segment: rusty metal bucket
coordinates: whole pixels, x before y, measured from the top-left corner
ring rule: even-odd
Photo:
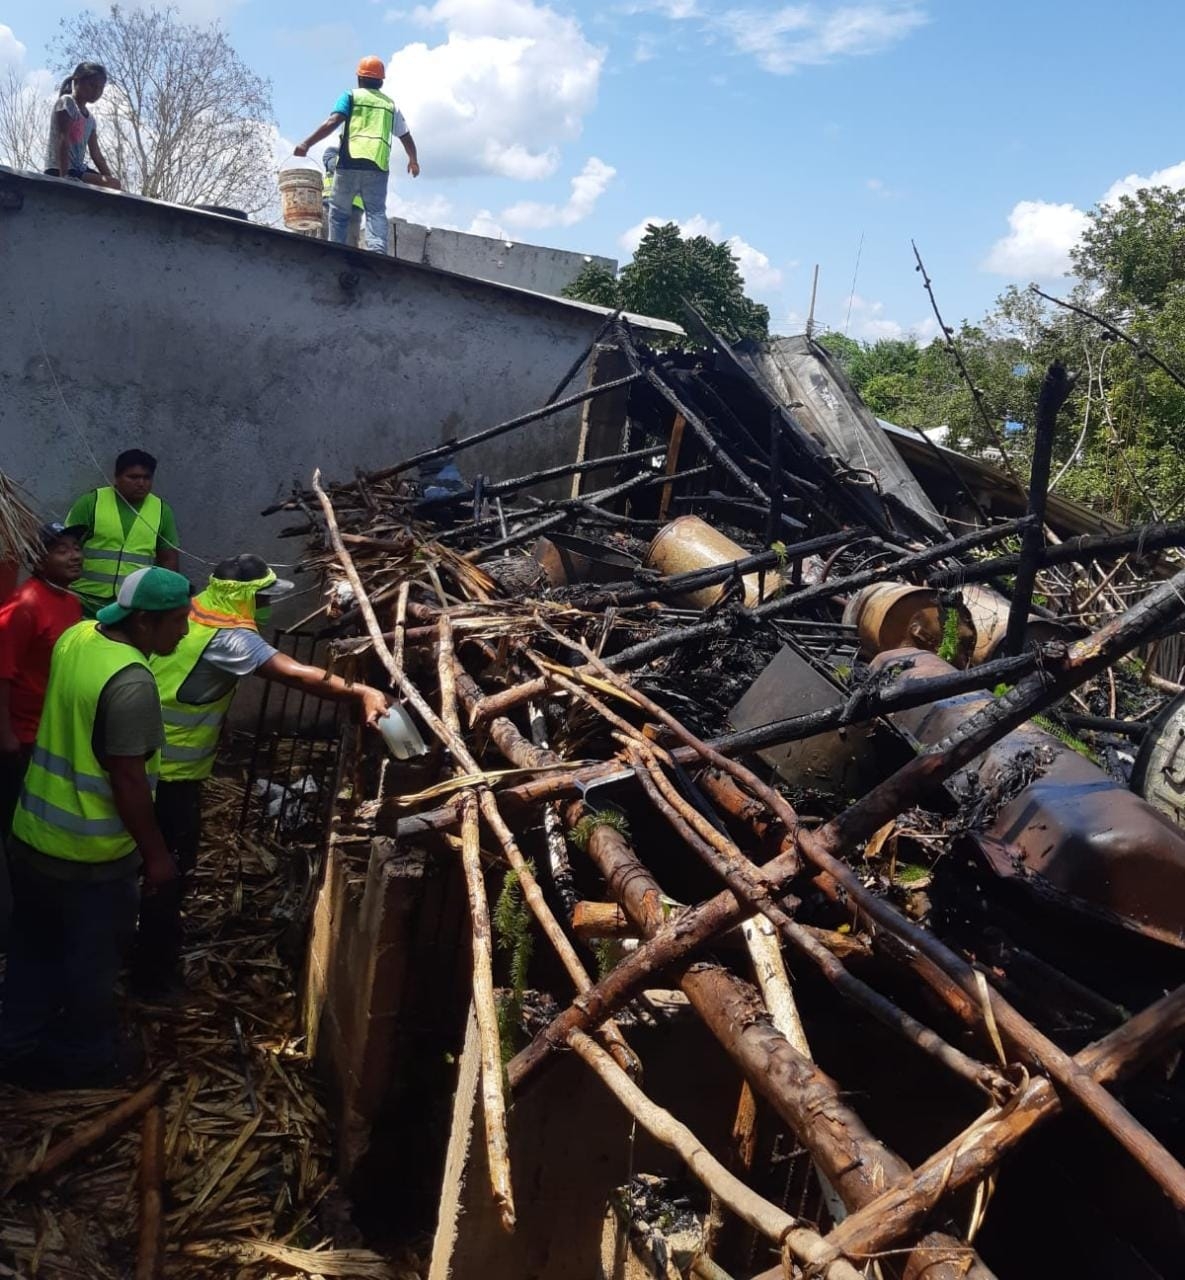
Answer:
[[[555,586],[581,582],[606,583],[630,579],[639,564],[636,558],[606,544],[574,535],[553,534],[538,539],[532,550],[533,557],[540,565],[549,584]]]
[[[686,514],[666,525],[655,537],[647,551],[644,564],[661,572],[664,576],[713,567],[746,557],[751,553],[696,516]],[[749,607],[756,605],[761,597],[761,580],[764,576],[764,594],[767,599],[782,589],[783,581],[781,573],[775,570],[744,576],[744,604]],[[725,583],[701,589],[676,598],[676,602],[687,607],[706,609],[717,603],[723,596],[729,584]]]
[[[936,652],[942,644],[944,631],[944,612],[937,590],[898,582],[885,582],[870,585],[849,598],[844,610],[843,622],[857,627],[864,656],[871,657],[885,649],[912,647]],[[959,622],[958,645],[952,664],[960,670],[969,664],[977,635],[969,611],[965,606],[957,606]]]

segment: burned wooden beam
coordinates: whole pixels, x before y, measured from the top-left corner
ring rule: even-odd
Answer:
[[[1039,559],[1039,569],[1067,564],[1087,564],[1121,555],[1140,556],[1163,550],[1185,548],[1185,522],[1137,526],[1122,533],[1098,535],[1084,535],[1043,547]],[[1020,554],[1012,554],[970,563],[954,568],[937,571],[927,575],[927,583],[934,588],[956,587],[963,584],[987,581],[994,577],[1014,574],[1019,567]]]
[[[509,479],[484,483],[482,487],[483,496],[489,498],[515,492],[558,478],[645,461],[660,456],[666,452],[666,446],[659,445],[623,453],[559,465]],[[414,507],[415,515],[433,517],[453,506],[459,506],[474,501],[476,490],[472,487],[456,493],[437,495],[419,500]]]
[[[943,1198],[982,1179],[1038,1126],[1063,1111],[1063,1101],[1049,1080],[1038,1076],[1027,1080],[1020,1092],[1008,1105],[985,1113],[903,1180],[839,1225],[828,1238],[838,1248],[862,1258],[874,1256],[913,1234]],[[1101,1086],[1128,1077],[1185,1037],[1185,988],[1178,988],[1128,1020],[1125,1024],[1075,1056],[1075,1062]],[[764,1273],[755,1280],[781,1280],[778,1270]]]
[[[913,968],[959,1015],[980,1025],[989,1017],[1008,1042],[1033,1064],[1040,1063],[1132,1154],[1178,1205],[1185,1208],[1185,1171],[1156,1138],[986,983],[972,967],[933,935],[906,920],[892,905],[871,893],[836,854],[854,847],[1005,734],[1140,644],[1149,634],[1185,612],[1185,575],[1183,571],[1106,627],[1074,645],[1059,670],[1042,669],[1025,678],[1008,693],[969,718],[955,734],[921,754],[818,832],[799,832],[794,852],[779,855],[762,869],[771,891],[784,888],[796,865],[799,852],[826,874],[823,883],[835,896],[856,907],[874,925],[900,939],[919,960]],[[558,1047],[572,1028],[589,1029],[633,994],[653,971],[686,961],[717,932],[735,923],[752,909],[727,891],[689,911],[674,928],[662,930],[549,1025],[508,1067],[512,1082],[523,1079]]]
[[[1020,556],[1001,656],[1016,656],[1023,649],[1040,555],[1045,543],[1044,521],[1054,437],[1058,415],[1073,385],[1073,379],[1060,361],[1055,361],[1046,372],[1039,395],[1034,421],[1034,446],[1028,495],[1028,524],[1023,533]]]

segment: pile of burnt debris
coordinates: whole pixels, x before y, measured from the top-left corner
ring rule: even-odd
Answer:
[[[360,731],[339,790],[331,840],[347,850],[415,845],[463,875],[472,961],[456,1026],[480,1065],[474,1163],[484,1171],[460,1234],[481,1235],[481,1204],[507,1234],[543,1229],[514,1156],[531,1093],[558,1064],[580,1063],[655,1143],[617,1174],[609,1215],[627,1223],[610,1260],[589,1258],[585,1275],[799,1276],[1179,1276],[1185,1203],[1185,1098],[1175,1045],[1185,1033],[1185,836],[1180,826],[1185,719],[1152,654],[1183,627],[1185,524],[1093,533],[1047,499],[1051,437],[1069,382],[1051,367],[1035,414],[1031,479],[983,497],[954,454],[922,440],[933,465],[925,488],[820,347],[803,338],[735,350],[705,331],[701,354],[654,354],[615,316],[588,355],[588,388],[572,393],[580,364],[540,410],[369,474],[295,495],[312,567],[329,575],[323,621],[338,670],[384,671],[399,701],[387,729],[390,754]],[[575,460],[514,478],[463,477],[469,448],[529,426],[537,433],[573,406],[583,406]],[[660,1098],[647,1067],[660,990],[715,1041]],[[432,1275],[468,1275],[447,1227],[441,1214]],[[576,1178],[584,1141],[545,1180]],[[491,1236],[479,1275],[502,1275]],[[655,1245],[669,1220],[684,1244]]]

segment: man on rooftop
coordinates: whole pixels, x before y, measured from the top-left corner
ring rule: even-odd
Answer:
[[[381,91],[386,75],[384,62],[376,56],[366,56],[357,65],[357,89],[341,94],[327,120],[294,149],[297,156],[306,156],[309,148],[343,126],[329,211],[329,240],[346,243],[353,199],[360,195],[365,212],[366,247],[374,252],[387,252],[388,224],[386,206],[392,137],[398,138],[408,159],[407,170],[414,178],[420,173],[416,145],[403,116],[390,98]]]

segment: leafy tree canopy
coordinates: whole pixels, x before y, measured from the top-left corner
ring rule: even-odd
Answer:
[[[592,262],[564,292],[564,296],[685,324],[686,317],[682,303],[684,297],[694,305],[713,329],[730,342],[745,338],[763,340],[768,337],[769,309],[747,298],[736,258],[726,242],[716,242],[705,236],[684,237],[677,224],[649,225],[632,259],[616,278]]]

